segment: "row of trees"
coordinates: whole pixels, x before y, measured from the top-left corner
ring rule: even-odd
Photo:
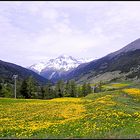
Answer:
[[[87,95],[91,93],[92,93],[92,89],[89,83],[88,84],[84,83],[83,85],[77,85],[74,80],[69,81],[68,80],[65,84],[63,80],[61,80],[57,82],[54,88],[54,90],[57,96],[60,97],[82,97]]]
[[[48,99],[60,97],[83,97],[91,93],[92,93],[92,89],[89,83],[85,83],[82,85],[80,85],[76,84],[74,80],[72,80],[65,82],[63,80],[59,80],[55,85],[53,85],[50,83],[46,84],[48,85],[41,86],[37,84],[33,77],[28,77],[30,78],[25,79],[22,81],[18,81],[17,84],[17,97],[20,98],[24,98],[28,99],[32,98],[44,99]],[[0,96],[3,97],[14,97],[14,85],[12,84],[0,84]]]

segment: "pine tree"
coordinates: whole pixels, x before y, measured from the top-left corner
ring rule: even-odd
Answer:
[[[21,91],[20,93],[21,86],[23,81],[19,80],[17,80],[17,86],[16,84],[17,92],[17,96],[18,98],[22,98]],[[13,88],[14,90],[14,86],[13,84]]]
[[[55,91],[57,95],[57,97],[63,97],[64,95],[64,81],[63,80],[59,80],[56,84],[55,87]]]
[[[82,97],[83,95],[82,96],[82,91],[81,86],[78,86],[77,89],[77,97]]]
[[[87,95],[87,86],[85,82],[82,86],[82,95],[85,96]]]
[[[88,94],[92,93],[92,89],[90,83],[88,83],[86,87],[87,88],[86,91],[87,89],[87,94]]]
[[[37,90],[36,83],[32,76],[30,76],[27,80],[27,86],[29,94],[29,96],[30,94],[32,98],[34,98],[38,95],[34,94],[37,93],[35,91]]]
[[[12,85],[8,83],[6,83],[2,85],[1,85],[0,89],[1,87],[0,91],[0,95],[1,97],[5,97],[10,98],[8,97],[13,97],[13,92]]]
[[[64,96],[66,97],[70,97],[70,82],[68,80],[65,85],[64,92]]]
[[[41,91],[41,98],[44,99],[45,99],[45,90],[43,86],[42,85],[40,89]]]
[[[31,98],[30,91],[29,93],[27,81],[28,80],[24,79],[21,85],[20,92],[21,95],[26,98],[26,99]]]
[[[59,96],[56,96],[56,92],[54,92],[53,85],[52,87],[51,83],[48,83],[44,88],[45,92],[44,93],[44,99],[51,99],[57,97]]]
[[[4,94],[2,88],[3,90],[2,84],[0,84],[0,97],[4,97]]]
[[[71,80],[70,83],[70,96],[72,97],[76,97],[77,92],[76,89],[76,84],[74,80]]]
[[[98,92],[98,88],[96,83],[94,86],[94,93],[97,93]]]
[[[51,89],[50,84],[47,84],[45,87],[45,99],[50,99],[51,97]]]
[[[99,92],[101,92],[102,88],[102,81],[100,81],[99,84],[98,88],[99,86]]]

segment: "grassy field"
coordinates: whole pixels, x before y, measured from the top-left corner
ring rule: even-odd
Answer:
[[[0,98],[0,138],[57,138],[55,139],[62,138],[109,138],[107,139],[116,138],[140,138],[140,89],[134,88],[129,87],[126,83],[114,84],[106,85],[105,84],[106,88],[115,87],[115,90],[98,93],[89,94],[89,95],[83,98],[58,98],[50,100],[37,100],[29,99],[31,100],[20,99],[16,99]]]

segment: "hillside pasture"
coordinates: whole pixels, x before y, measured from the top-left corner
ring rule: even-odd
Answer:
[[[85,97],[81,98],[57,98],[49,100],[25,99],[20,99],[0,98],[0,138],[111,138],[140,138],[140,89],[135,89],[128,88],[124,89],[120,89],[112,91],[108,91],[99,93],[92,93]]]

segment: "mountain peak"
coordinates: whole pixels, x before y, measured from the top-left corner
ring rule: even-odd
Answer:
[[[65,55],[67,54],[63,54],[54,59],[50,59],[49,61],[45,62],[41,62],[33,65],[28,68],[34,71],[39,73],[43,71],[45,71],[49,69],[54,69],[60,71],[67,71],[77,67],[78,66],[83,63],[89,62],[89,60],[87,59],[77,59],[71,56]]]
[[[59,56],[55,59],[66,59],[66,60],[70,59],[75,61],[77,60],[73,57],[65,54],[63,54]]]
[[[61,55],[56,58],[68,58],[69,56],[65,54],[61,54]]]

